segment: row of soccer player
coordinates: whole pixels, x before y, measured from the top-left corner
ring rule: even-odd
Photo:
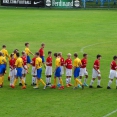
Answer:
[[[60,84],[59,89],[64,89],[64,87],[63,82],[61,77],[64,72],[64,66],[66,69],[66,86],[68,87],[72,86],[71,82],[72,72],[72,68],[73,66],[73,71],[75,83],[74,84],[74,89],[78,88],[76,87],[78,86],[84,88],[84,86],[88,86],[86,82],[87,82],[88,74],[86,69],[87,63],[87,54],[83,54],[83,58],[81,61],[78,57],[78,55],[76,52],[74,55],[74,63],[72,67],[72,62],[71,55],[72,54],[68,53],[68,57],[64,62],[64,58],[62,57],[62,53],[55,53],[54,55],[56,59],[55,61],[55,65],[56,67],[54,71],[55,76],[54,79],[54,83],[55,84],[51,85],[52,67],[52,54],[50,50],[48,53],[48,57],[45,63],[44,56],[44,50],[45,44],[42,44],[40,49],[39,52],[35,53],[34,57],[31,62],[31,60],[29,54],[34,54],[30,51],[29,47],[29,43],[25,43],[26,49],[25,47],[25,51],[22,52],[22,57],[20,57],[20,55],[17,49],[10,55],[10,58],[8,55],[8,53],[6,49],[6,47],[4,44],[3,48],[0,53],[0,87],[4,86],[3,85],[4,74],[6,67],[6,61],[5,57],[8,57],[9,57],[10,70],[10,85],[13,89],[14,88],[18,79],[18,77],[20,77],[22,86],[22,90],[26,88],[25,80],[28,69],[27,64],[31,64],[32,66],[32,85],[37,85],[33,88],[38,88],[39,86],[39,82],[40,82],[44,85],[44,89],[48,86],[52,86],[50,87],[52,88],[56,88],[57,83],[56,78],[58,78]],[[100,63],[101,55],[97,55],[97,58],[94,63],[93,69],[92,78],[89,88],[93,88],[93,86],[92,86],[95,79],[96,78],[98,77],[98,83],[97,88],[103,88],[100,86],[101,76],[99,68],[100,70]],[[112,64],[111,62],[110,78],[107,89],[109,89],[114,77],[117,77],[116,74],[116,64],[117,58],[115,55],[113,58]],[[42,68],[42,62],[46,67],[46,72],[45,70],[46,78],[46,85],[44,82],[41,78]],[[84,81],[83,85],[81,81],[81,80],[83,76],[85,76]],[[81,77],[78,79],[79,75]],[[117,87],[117,83],[116,81],[116,85]]]

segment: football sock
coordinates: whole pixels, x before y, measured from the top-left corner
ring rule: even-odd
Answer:
[[[21,83],[21,79],[19,79],[19,83]]]
[[[69,78],[69,85],[71,82],[71,78]]]
[[[13,83],[13,86],[15,86],[18,80],[16,77]]]
[[[32,75],[32,85],[34,82],[34,77]]]
[[[2,84],[4,81],[4,76],[2,76]]]
[[[84,78],[84,83],[88,82],[87,81],[87,78]]]
[[[36,84],[37,88],[39,85],[39,81],[40,80],[36,79]]]
[[[26,77],[23,77],[24,83],[26,82]]]
[[[28,70],[30,68],[30,64],[28,64]]]
[[[56,87],[56,78],[54,78],[54,84]]]
[[[94,82],[95,81],[91,80],[90,85],[92,86]]]
[[[22,85],[25,86],[25,82],[24,79],[21,79]]]
[[[2,85],[2,77],[0,77],[0,85]]]
[[[46,77],[46,84],[50,83],[49,82],[49,78]]]
[[[42,79],[40,79],[40,81],[45,87],[46,85]]]
[[[117,78],[116,80],[116,87],[117,85]]]
[[[51,77],[49,77],[49,82],[51,85]]]
[[[78,84],[82,85],[81,81],[80,80],[76,78],[77,79],[75,79],[78,86]]]
[[[109,80],[108,84],[109,88],[110,86],[112,83],[112,82],[113,81]]]
[[[100,85],[101,80],[98,80],[97,83],[97,85],[101,86]]]
[[[69,80],[70,79],[66,78],[66,84],[69,84]]]
[[[63,81],[60,77],[60,83],[62,87],[63,85]]]

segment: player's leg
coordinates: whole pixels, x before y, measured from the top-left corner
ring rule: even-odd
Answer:
[[[51,82],[52,72],[52,67],[50,65],[49,70],[49,86],[51,86]]]
[[[98,74],[98,79],[97,84],[97,88],[102,88],[102,86],[100,86],[101,80],[101,74]]]
[[[111,85],[113,81],[114,77],[116,77],[116,71],[110,70],[109,79],[109,80],[108,84],[107,89],[111,89]]]
[[[69,69],[66,69],[66,87],[69,87]]]
[[[72,69],[70,69],[69,72],[69,80],[68,78],[69,82],[69,86],[72,86],[71,81],[72,73]]]
[[[13,80],[13,70],[10,69],[10,86],[12,86]]]

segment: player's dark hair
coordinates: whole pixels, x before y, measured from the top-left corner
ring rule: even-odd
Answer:
[[[73,54],[75,55],[73,56],[78,57],[78,54],[76,53]]]
[[[39,56],[39,52],[34,53],[38,56]]]
[[[24,50],[23,52],[22,50],[22,54],[25,54]]]
[[[58,52],[57,56],[61,56],[60,52],[59,54]]]
[[[54,53],[54,56],[57,57],[57,53]]]
[[[85,53],[84,52],[83,57],[86,57],[88,55]]]
[[[25,47],[26,46],[30,43],[25,43]]]
[[[16,53],[20,50],[16,49],[12,52]]]
[[[16,56],[19,57],[20,55],[20,53],[16,53]]]
[[[51,54],[53,52],[49,51],[48,50],[48,54]]]
[[[117,56],[115,56],[114,55],[113,60],[117,59]]]
[[[14,54],[13,52],[10,56],[10,57],[14,56]]]
[[[2,48],[6,48],[6,45],[3,45]]]
[[[41,46],[44,46],[46,44],[42,43]]]
[[[99,53],[97,56],[97,60],[99,57],[102,57]]]
[[[1,51],[0,54],[1,57],[3,55]]]

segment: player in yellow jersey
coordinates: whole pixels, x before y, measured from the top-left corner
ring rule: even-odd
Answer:
[[[1,52],[2,52],[4,57],[6,58],[7,56],[9,59],[9,55],[7,50],[6,49],[6,45],[3,45],[2,48]]]
[[[19,53],[16,53],[17,59],[15,63],[15,65],[17,72],[16,77],[13,83],[13,85],[11,85],[11,88],[15,88],[16,83],[18,79],[18,77],[19,77],[22,83],[22,89],[26,89],[25,83],[23,78],[22,75],[22,68],[23,66],[25,70],[26,68],[24,66],[22,58],[21,58]]]
[[[38,51],[36,54],[35,67],[35,73],[37,70],[37,73],[36,86],[32,88],[37,89],[39,88],[39,83],[41,82],[44,86],[43,90],[44,89],[46,89],[46,85],[44,81],[41,79],[42,69],[42,59],[40,57]]]
[[[53,89],[57,88],[56,87],[56,78],[58,78],[61,85],[59,88],[60,90],[64,89],[63,82],[61,76],[61,67],[60,69],[61,64],[60,57],[60,52],[59,54],[55,53],[54,52],[55,59],[56,57],[55,63],[56,69],[55,67],[54,74],[55,72],[54,81],[54,85],[50,87]]]
[[[4,74],[6,69],[6,65],[7,63],[5,57],[4,58],[2,52],[0,52],[0,88],[4,87],[3,86]]]
[[[29,47],[29,43],[25,43],[25,52],[27,56],[27,60],[28,68],[31,63],[31,60],[29,55],[32,54],[34,57],[34,54],[30,51]]]
[[[82,87],[83,90],[84,88],[84,86],[78,78],[79,77],[80,69],[81,64],[82,65],[81,61],[78,57],[78,54],[76,52],[74,55],[75,60],[74,58],[74,66],[73,64],[74,68],[74,72],[73,70],[75,83],[74,89],[76,89],[79,83]]]

